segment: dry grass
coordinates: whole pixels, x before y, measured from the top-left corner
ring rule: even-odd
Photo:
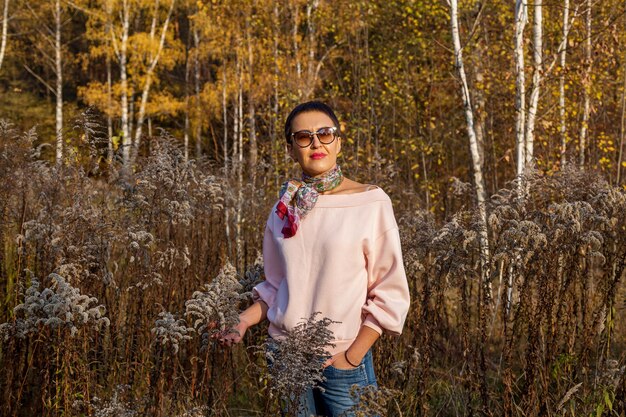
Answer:
[[[245,204],[238,204],[238,183],[207,161],[185,161],[175,142],[166,136],[149,141],[150,149],[130,174],[117,165],[106,167],[100,158],[102,146],[97,126],[84,120],[76,126],[86,140],[64,166],[56,167],[39,160],[36,135],[14,131],[8,123],[0,120],[0,273],[2,340],[0,347],[0,415],[35,415],[261,415],[277,408],[276,396],[270,396],[264,358],[243,346],[228,351],[212,342],[205,324],[209,318],[224,327],[233,322],[236,310],[248,303],[247,291],[263,276],[258,256],[267,211],[275,198],[259,164],[255,185],[241,185]],[[626,194],[591,173],[569,170],[548,177],[535,172],[526,179],[527,197],[520,200],[515,183],[492,197],[488,205],[491,260],[487,282],[481,282],[476,213],[462,210],[442,224],[424,212],[398,205],[397,212],[413,302],[404,333],[400,338],[385,338],[374,347],[378,379],[387,390],[367,396],[386,395],[387,415],[438,415],[539,416],[624,415],[626,327],[622,320],[626,296],[623,280],[626,257]],[[262,345],[267,331],[263,325],[246,335],[246,346]]]

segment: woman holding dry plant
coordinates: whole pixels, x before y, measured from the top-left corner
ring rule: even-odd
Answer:
[[[279,200],[271,210],[265,230],[263,253],[266,280],[254,288],[254,304],[240,314],[240,322],[232,332],[221,336],[222,342],[229,345],[240,341],[248,328],[268,318],[271,338],[279,339],[305,319],[316,313],[333,321],[330,326],[334,339],[327,349],[328,358],[323,365],[324,381],[301,396],[301,415],[318,415],[337,416],[351,409],[356,401],[350,395],[350,387],[355,384],[361,386],[376,385],[370,348],[383,332],[400,335],[409,307],[409,292],[402,257],[399,234],[390,198],[381,188],[347,179],[336,162],[342,145],[339,121],[331,108],[323,103],[314,101],[301,104],[294,108],[286,120],[285,133],[288,154],[302,167],[302,178],[289,180],[282,187]]]

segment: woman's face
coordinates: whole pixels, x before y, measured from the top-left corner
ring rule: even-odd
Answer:
[[[318,136],[314,135],[313,140],[310,146],[303,148],[294,143],[287,143],[288,152],[294,160],[299,163],[304,173],[313,177],[321,175],[334,167],[336,163],[337,156],[341,149],[341,139],[337,132],[335,140],[329,144],[324,144],[320,142]],[[296,132],[304,130],[311,132],[315,132],[324,127],[335,127],[333,121],[324,113],[316,111],[299,113],[292,121],[291,132]]]

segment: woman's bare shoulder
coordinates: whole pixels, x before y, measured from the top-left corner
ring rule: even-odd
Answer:
[[[371,184],[365,184],[345,178],[341,185],[341,186],[329,194],[354,194],[372,190],[379,188],[378,186]]]

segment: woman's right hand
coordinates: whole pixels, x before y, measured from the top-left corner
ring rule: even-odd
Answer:
[[[230,346],[237,343],[241,342],[248,328],[250,327],[248,323],[240,319],[239,323],[235,326],[229,329],[226,329],[219,332],[215,333],[212,337],[217,339],[223,345]]]

